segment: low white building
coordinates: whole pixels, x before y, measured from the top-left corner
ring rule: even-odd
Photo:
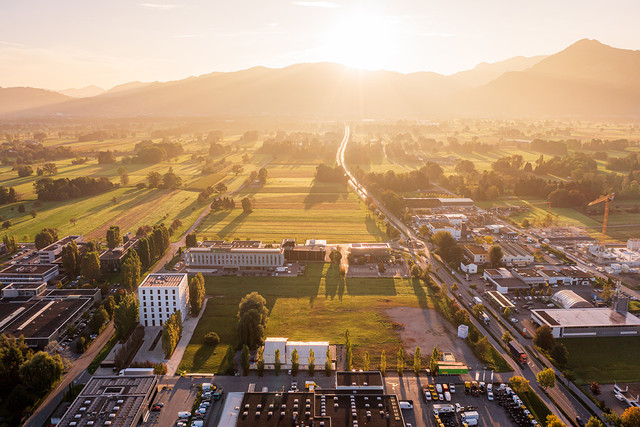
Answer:
[[[426,223],[426,225],[432,235],[434,235],[441,231],[448,232],[456,240],[460,240],[461,236],[461,229],[457,226],[447,221],[434,221]]]
[[[477,264],[473,263],[468,263],[466,264],[462,261],[460,267],[463,272],[471,274],[474,274],[478,272],[478,268]]]
[[[69,235],[53,243],[38,251],[39,262],[42,264],[51,264],[62,254],[62,249],[73,241],[79,243],[83,241],[83,236],[79,235]]]
[[[523,266],[532,264],[534,261],[534,256],[529,252],[522,246],[516,243],[512,243],[502,242],[500,245],[502,249],[503,253],[502,262],[507,265],[514,265]]]
[[[282,369],[291,369],[291,354],[295,348],[298,352],[299,362],[299,369],[307,369],[308,365],[309,351],[313,349],[315,361],[315,366],[317,370],[323,369],[326,361],[326,355],[329,345],[328,341],[311,342],[293,341],[289,341],[288,338],[278,337],[269,337],[265,339],[263,356],[264,356],[265,367],[269,369],[273,369],[275,364],[275,352],[277,348],[280,352],[279,358]]]
[[[153,273],[148,275],[138,288],[139,300],[139,315],[140,323],[144,326],[161,326],[175,312],[180,310],[183,322],[189,312],[189,295],[188,276],[184,273]]]

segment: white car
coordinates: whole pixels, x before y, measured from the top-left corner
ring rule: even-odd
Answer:
[[[455,384],[451,383],[450,385],[449,383],[449,389],[451,393],[455,393]]]

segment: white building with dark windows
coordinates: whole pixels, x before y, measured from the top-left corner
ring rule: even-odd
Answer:
[[[184,253],[184,262],[188,272],[193,273],[199,272],[206,273],[212,273],[220,270],[230,272],[273,271],[278,267],[282,267],[285,263],[284,249],[263,247],[259,241],[236,241],[232,242],[214,241],[204,241],[201,246],[187,249]]]
[[[154,273],[148,275],[138,288],[139,300],[139,315],[140,323],[144,326],[161,326],[175,311],[180,310],[183,322],[187,315],[189,308],[189,297],[188,276],[184,273]]]

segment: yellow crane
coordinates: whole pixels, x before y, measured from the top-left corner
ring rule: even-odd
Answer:
[[[604,213],[602,232],[601,246],[604,247],[606,238],[606,234],[608,218],[610,206],[610,202],[614,199],[614,193],[612,193],[601,197],[589,203],[588,206],[592,206],[600,203],[605,202]]]

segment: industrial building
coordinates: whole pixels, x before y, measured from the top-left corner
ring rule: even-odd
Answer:
[[[510,300],[506,298],[503,294],[496,291],[488,291],[485,295],[487,300],[502,313],[503,313],[506,308],[512,310],[515,306]]]
[[[512,275],[520,279],[525,283],[532,285],[537,285],[546,283],[546,278],[541,274],[539,269],[531,268],[515,268],[511,270]]]
[[[326,258],[326,241],[322,240],[307,240],[306,244],[302,245],[297,245],[295,239],[284,239],[282,242],[280,247],[283,249],[285,262],[325,262]]]
[[[565,289],[557,292],[552,296],[552,300],[560,306],[565,309],[578,308],[589,308],[594,306],[585,299],[574,292],[570,290]]]
[[[231,242],[217,241],[205,241],[200,246],[186,249],[184,253],[184,263],[189,273],[215,273],[219,271],[229,273],[253,273],[275,271],[276,268],[284,265],[285,261],[284,248],[264,248],[260,241],[235,241]]]
[[[380,371],[361,371],[357,372],[353,371],[340,371],[336,373],[336,381],[335,386],[336,390],[377,390],[383,393],[384,389],[384,384],[381,373]]]
[[[0,283],[26,284],[48,282],[58,276],[59,272],[58,266],[54,264],[14,264],[0,271]]]
[[[153,273],[148,275],[138,288],[139,304],[139,315],[140,323],[146,327],[151,326],[161,326],[177,310],[181,311],[182,320],[184,321],[189,311],[189,295],[188,276],[184,273]]]
[[[534,262],[534,258],[532,254],[528,252],[525,248],[518,244],[517,243],[501,242],[500,246],[503,252],[502,262],[507,265],[520,266],[524,266],[532,264]]]
[[[39,263],[42,264],[53,264],[56,259],[61,255],[62,249],[73,241],[80,244],[83,240],[83,236],[79,235],[69,235],[53,243],[38,251]]]
[[[405,427],[405,422],[396,396],[386,394],[378,390],[368,390],[356,387],[349,389],[318,389],[308,392],[266,392],[260,393],[252,392],[244,393],[241,404],[237,407],[236,427],[303,426],[350,427],[359,425],[373,427]]]
[[[40,295],[48,288],[46,282],[33,282],[35,283],[16,284],[12,283],[6,286],[2,290],[2,298],[13,298],[26,297],[28,298]]]
[[[41,286],[36,288],[40,293],[34,296],[20,296],[4,298],[0,301],[0,333],[15,337],[24,336],[26,344],[30,347],[42,350],[50,341],[56,341],[65,330],[68,324],[78,322],[81,317],[93,304],[101,299],[101,294],[99,289],[42,290]]]
[[[330,346],[328,341],[309,342],[295,341],[289,341],[288,338],[278,337],[269,337],[265,339],[263,356],[264,355],[265,368],[269,369],[273,369],[275,364],[275,353],[278,348],[280,355],[279,360],[283,369],[291,369],[291,354],[294,349],[297,350],[299,358],[299,368],[304,369],[308,368],[308,363],[309,351],[313,349],[316,369],[323,369],[326,361],[326,354]],[[329,354],[332,356],[332,364],[335,357],[335,350]]]
[[[450,234],[456,240],[460,240],[463,233],[461,229],[465,225],[461,226],[454,225],[450,222],[446,221],[430,221],[426,225],[430,233],[433,235],[437,234],[439,232],[446,232]]]
[[[538,325],[548,325],[552,330],[553,336],[557,338],[590,337],[638,336],[640,332],[640,319],[626,311],[626,306],[622,305],[619,309],[605,308],[574,308],[552,309],[535,309],[531,311],[531,320]]]
[[[349,245],[349,250],[350,254],[354,257],[363,257],[370,261],[379,260],[384,260],[388,258],[391,253],[391,249],[389,243],[354,243]]]
[[[528,291],[531,287],[519,278],[513,276],[512,273],[504,268],[498,269],[484,269],[483,276],[484,280],[489,282],[496,286],[496,291],[504,294],[512,292],[516,290],[523,290]]]
[[[137,426],[144,418],[149,411],[152,402],[157,393],[158,385],[158,378],[154,375],[146,375],[144,376],[93,376],[66,411],[57,427],[107,426],[128,427]]]
[[[488,262],[488,252],[483,246],[470,244],[463,245],[465,255],[474,263],[479,264],[484,264]]]
[[[474,208],[474,203],[472,199],[468,198],[403,198],[405,205],[410,208],[425,208],[432,209],[455,208]]]

